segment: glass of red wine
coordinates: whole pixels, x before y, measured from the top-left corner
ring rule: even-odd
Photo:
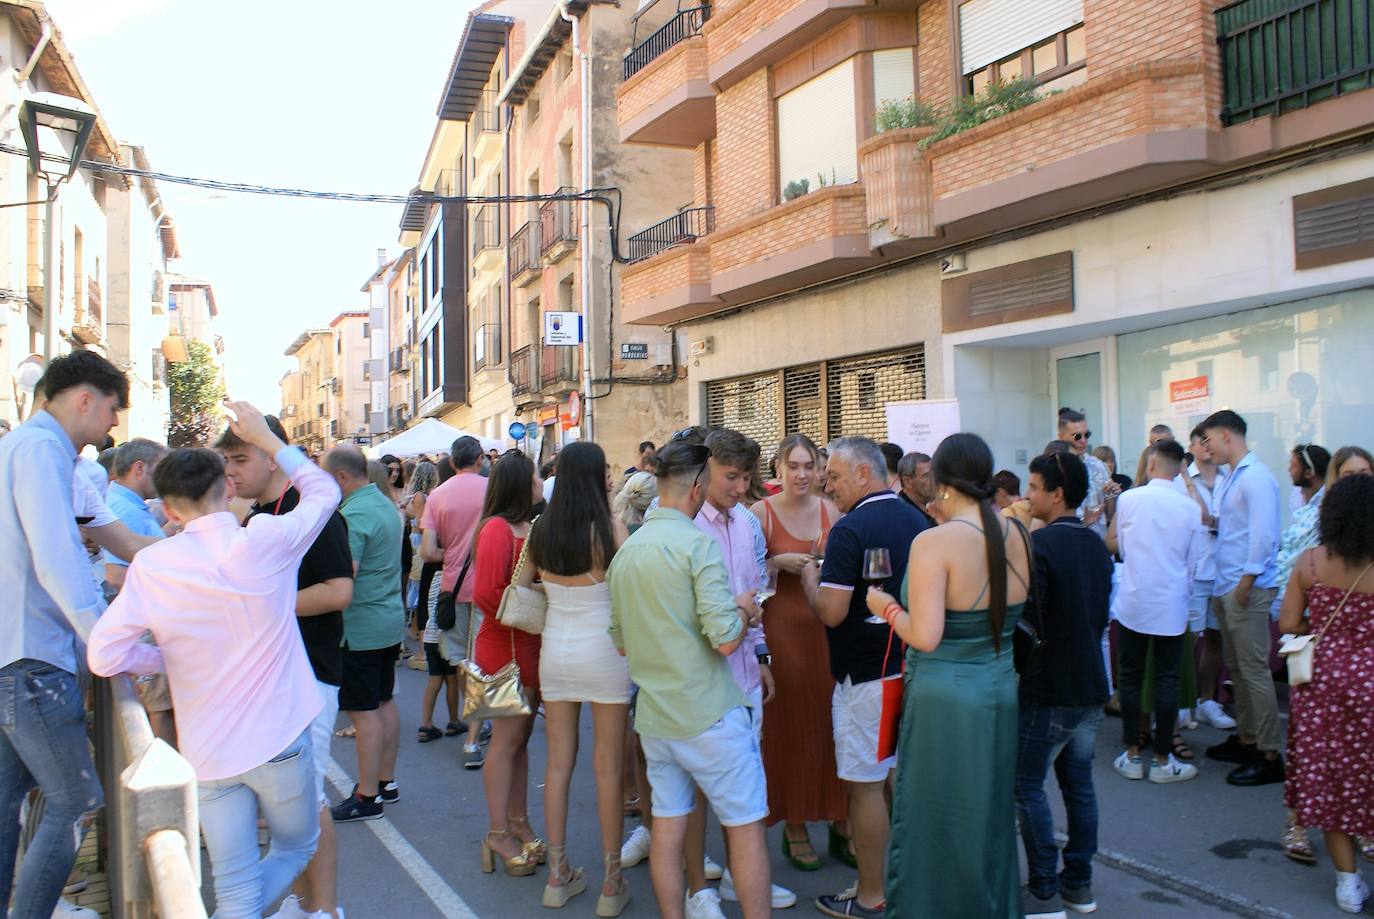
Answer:
[[[889,548],[884,547],[865,549],[863,576],[870,585],[875,586],[883,584],[892,577],[892,568]],[[881,617],[871,615],[865,621],[872,624],[888,625],[887,621]]]

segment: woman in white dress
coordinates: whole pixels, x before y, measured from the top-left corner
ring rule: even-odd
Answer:
[[[547,621],[543,632],[540,682],[545,707],[548,754],[545,789],[545,815],[548,839],[548,878],[543,905],[558,908],[587,887],[582,870],[570,868],[565,851],[570,781],[577,757],[581,703],[591,704],[594,742],[593,758],[604,872],[597,916],[617,917],[630,899],[620,869],[620,834],[623,819],[621,781],[630,687],[627,664],[611,642],[608,631],[612,603],[605,573],[617,548],[629,536],[626,527],[612,516],[609,505],[605,454],[599,446],[582,442],[569,445],[559,454],[556,470],[558,485],[545,512],[531,530],[528,560],[542,580],[548,599]]]

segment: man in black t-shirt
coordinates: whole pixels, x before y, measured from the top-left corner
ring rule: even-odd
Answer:
[[[899,640],[889,643],[890,629],[886,624],[869,624],[864,583],[865,552],[870,549],[887,548],[891,564],[891,576],[875,585],[899,598],[913,539],[928,526],[922,513],[889,489],[886,458],[877,444],[867,438],[845,437],[832,443],[826,470],[826,491],[845,515],[829,530],[822,571],[808,561],[800,578],[813,613],[826,625],[831,672],[836,684],[832,699],[832,717],[838,776],[845,784],[859,878],[856,889],[818,898],[817,907],[828,916],[880,917],[883,910],[883,866],[889,833],[885,785],[896,758],[877,759],[882,703],[882,677],[900,672],[903,649]]]
[[[336,509],[304,557],[298,570],[297,620],[304,645],[316,678],[324,705],[310,728],[317,767],[317,793],[321,804],[320,835],[317,851],[283,906],[283,915],[297,915],[292,907],[306,915],[342,916],[337,907],[337,850],[333,822],[324,793],[324,770],[330,758],[330,744],[338,712],[338,691],[342,675],[343,610],[352,600],[354,574],[346,521]],[[228,429],[214,445],[225,457],[227,477],[234,485],[237,496],[254,501],[251,514],[283,515],[295,509],[301,496],[269,454],[240,440]],[[267,416],[268,427],[284,442],[289,443],[278,418]]]

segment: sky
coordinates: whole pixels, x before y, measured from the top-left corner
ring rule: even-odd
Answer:
[[[318,190],[403,194],[414,186],[436,122],[435,111],[471,0],[407,0],[383,5],[346,0],[243,0],[229,5],[197,0],[45,0],[106,123],[121,142],[143,145],[155,172]],[[397,255],[400,205],[302,200],[217,193],[163,182],[160,191],[176,223],[182,257],[171,270],[207,279],[214,285],[230,395],[275,412],[280,406],[279,378],[295,364],[282,353],[302,330],[327,324],[341,311],[367,307],[361,289],[377,266],[377,249]]]

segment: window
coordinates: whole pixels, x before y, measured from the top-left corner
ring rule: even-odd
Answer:
[[[901,101],[915,96],[915,78],[913,49],[909,47],[875,51],[872,55],[872,61],[874,92],[874,101],[879,105],[887,101]]]
[[[370,338],[371,332],[370,322],[364,322],[363,327],[363,332],[362,334],[364,338]]]
[[[533,125],[539,116],[540,112],[540,99],[538,90],[534,89],[528,94],[525,105],[526,123],[527,128]]]
[[[993,81],[1006,81],[1022,77],[1032,79],[1048,89],[1060,89],[1082,81],[1086,53],[1083,29],[1083,0],[969,0],[959,7],[960,45],[964,91],[976,94]]]
[[[560,83],[567,79],[572,73],[574,63],[573,52],[570,46],[561,49],[555,61],[554,74],[555,72],[555,81]]]
[[[851,58],[779,97],[777,101],[777,119],[780,193],[785,193],[790,183],[805,181],[810,192],[827,185],[851,184],[858,181],[857,132],[855,101],[854,62]]]

